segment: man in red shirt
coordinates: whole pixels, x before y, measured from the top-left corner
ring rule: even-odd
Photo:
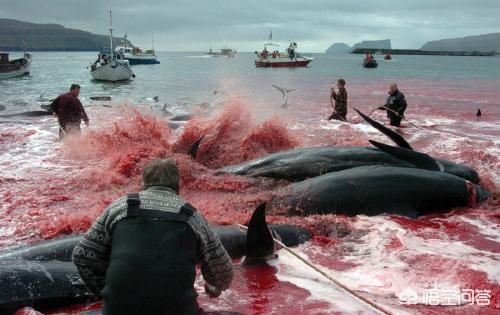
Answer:
[[[80,87],[78,84],[72,84],[69,92],[61,95],[54,100],[51,105],[54,112],[58,116],[59,126],[60,124],[59,132],[60,140],[67,134],[80,134],[80,124],[82,120],[85,122],[86,126],[89,126],[89,120],[83,107],[78,98]]]

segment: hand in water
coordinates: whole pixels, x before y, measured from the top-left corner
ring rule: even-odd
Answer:
[[[209,295],[210,298],[214,298],[218,297],[221,293],[222,291],[216,287],[211,285],[207,283],[205,283],[204,288],[205,288],[205,292]]]

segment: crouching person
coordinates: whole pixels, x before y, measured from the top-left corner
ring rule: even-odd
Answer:
[[[103,315],[124,314],[199,314],[200,310],[197,303],[197,294],[193,287],[196,275],[195,266],[200,262],[206,292],[211,297],[218,297],[221,292],[229,287],[233,277],[233,264],[217,235],[211,230],[203,216],[193,207],[178,196],[180,176],[178,168],[173,160],[162,159],[150,162],[146,167],[143,174],[144,190],[138,193],[121,197],[108,206],[103,213],[94,223],[73,252],[73,260],[83,281],[90,291],[104,300]]]

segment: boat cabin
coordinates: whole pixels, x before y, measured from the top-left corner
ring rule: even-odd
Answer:
[[[28,61],[26,58],[15,59],[13,60],[9,60],[9,53],[4,52],[0,52],[0,72],[8,72],[20,69],[26,65]]]

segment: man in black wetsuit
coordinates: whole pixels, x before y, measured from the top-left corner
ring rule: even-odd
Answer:
[[[175,163],[169,159],[151,161],[146,167],[143,174],[144,190],[138,193],[125,195],[109,205],[88,231],[83,239],[74,249],[73,260],[83,281],[89,290],[99,297],[102,295],[104,302],[103,310],[105,315],[152,314],[201,314],[196,299],[197,294],[193,287],[196,275],[195,266],[199,261],[205,284],[205,292],[211,297],[216,297],[231,284],[233,273],[232,262],[217,235],[211,230],[203,216],[179,196],[179,171]]]
[[[399,91],[396,84],[392,84],[390,87],[389,96],[386,103],[383,107],[380,107],[380,109],[385,110],[392,126],[400,126],[400,123],[404,116],[404,113],[407,107],[407,103],[404,94]]]

